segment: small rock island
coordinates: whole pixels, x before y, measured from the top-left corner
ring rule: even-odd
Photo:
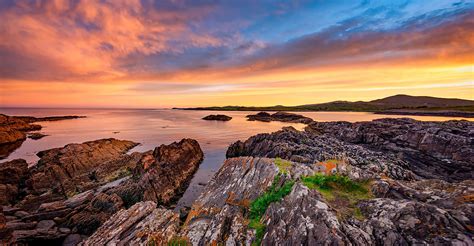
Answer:
[[[217,121],[229,121],[233,118],[232,117],[225,115],[219,114],[215,114],[217,115],[209,115],[201,119],[204,119],[202,120]]]
[[[248,120],[251,121],[259,121],[266,122],[277,121],[293,123],[299,123],[308,124],[314,121],[313,120],[313,119],[298,114],[290,113],[280,111],[273,114],[272,114],[265,112],[260,112],[256,114],[252,115],[247,115]]]

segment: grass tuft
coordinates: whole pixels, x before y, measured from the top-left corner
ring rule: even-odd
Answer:
[[[286,160],[284,160],[280,158],[275,158],[274,164],[278,167],[280,175],[281,174],[288,174],[289,170],[288,170],[291,166],[291,162]]]
[[[265,213],[266,210],[271,203],[276,202],[280,200],[291,192],[291,190],[294,184],[294,180],[287,181],[280,187],[278,187],[280,180],[280,175],[277,175],[268,191],[267,191],[252,202],[250,205],[249,219],[250,219],[249,227],[256,230],[256,240],[251,245],[260,245],[263,238],[266,227],[261,221],[262,217]]]
[[[372,198],[372,194],[369,189],[370,183],[367,181],[352,181],[349,177],[340,175],[330,175],[316,174],[312,176],[303,177],[302,180],[303,184],[309,188],[318,190],[329,204],[338,211],[338,216],[344,218],[353,217],[362,221],[364,218],[363,214],[357,206],[358,202],[362,200],[366,200]]]

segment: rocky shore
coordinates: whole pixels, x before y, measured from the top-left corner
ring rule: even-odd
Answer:
[[[313,119],[297,114],[284,112],[280,112],[282,111],[271,114],[266,112],[260,112],[256,114],[252,115],[247,115],[248,120],[251,121],[259,121],[266,122],[277,121],[293,123],[299,123],[308,124],[314,121],[313,120]]]
[[[269,134],[258,134],[244,141],[238,141],[229,146],[224,163],[186,213],[174,210],[172,205],[187,186],[203,157],[198,143],[194,140],[186,139],[170,145],[163,145],[149,152],[126,154],[136,143],[108,138],[41,152],[37,167],[28,169],[25,161],[19,160],[0,164],[0,188],[7,192],[0,198],[4,205],[0,220],[0,236],[16,243],[43,242],[70,245],[218,245],[459,245],[472,245],[474,238],[474,123],[467,121],[423,122],[402,118],[376,120],[368,122],[310,122],[303,132],[290,127]]]
[[[131,154],[125,154],[138,144],[130,141],[111,139],[102,139],[80,144],[70,144],[63,147],[39,152],[40,159],[34,167],[28,168],[26,161],[20,159],[0,164],[0,203],[3,207],[0,216],[0,233],[3,243],[26,244],[42,242],[52,244],[75,245],[90,235],[104,222],[121,209],[129,207],[140,201],[151,201],[159,205],[169,205],[183,193],[203,158],[203,154],[196,140],[186,139],[167,145],[163,145],[144,153],[135,152]]]
[[[29,134],[28,132],[41,130],[42,129],[41,125],[35,124],[31,124],[36,122],[53,121],[72,119],[82,118],[85,116],[62,116],[42,117],[20,116],[8,116],[0,113],[0,159],[7,157],[11,153],[16,149],[20,147],[23,142],[28,136],[33,139],[38,139],[47,135],[37,133],[33,133]]]
[[[157,208],[153,202],[142,202],[117,213],[85,241],[84,245],[110,244],[121,243],[142,245],[151,244],[158,245],[178,243],[197,245],[213,244],[246,245],[316,245],[325,244],[348,245],[405,245],[416,244],[471,245],[473,241],[474,206],[473,156],[473,123],[465,121],[436,122],[422,122],[406,119],[385,119],[377,121],[354,123],[342,122],[312,123],[302,132],[289,127],[271,134],[259,134],[243,142],[239,141],[231,145],[227,152],[228,158],[193,205],[187,217],[180,220],[179,213],[163,208]],[[449,170],[443,162],[450,163],[452,170],[460,168],[460,172]]]

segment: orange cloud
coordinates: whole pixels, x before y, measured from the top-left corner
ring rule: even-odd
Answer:
[[[122,77],[126,74],[116,66],[116,60],[133,53],[148,55],[163,52],[180,52],[189,47],[219,46],[221,41],[217,38],[204,33],[195,33],[189,27],[187,22],[206,13],[207,9],[195,9],[187,11],[159,11],[152,8],[146,10],[139,0],[116,0],[112,1],[82,0],[78,2],[63,0],[37,1],[36,5],[23,4],[21,1],[15,6],[0,12],[3,20],[0,25],[0,48],[9,52],[11,60],[19,60],[18,64],[31,57],[39,65],[56,70],[46,74],[34,72],[30,74],[26,70],[24,75],[10,74],[11,76],[26,77],[33,77],[40,80],[53,80],[58,79],[67,80],[81,78],[100,80]],[[8,71],[1,72],[9,75]]]

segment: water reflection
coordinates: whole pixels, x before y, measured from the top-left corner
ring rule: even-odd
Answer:
[[[84,115],[88,118],[39,123],[44,127],[40,132],[50,135],[38,140],[28,139],[4,161],[19,158],[25,159],[28,163],[33,164],[39,159],[35,154],[39,151],[63,146],[70,143],[79,143],[104,138],[113,138],[129,140],[142,143],[131,151],[146,151],[162,144],[168,144],[174,141],[178,141],[183,138],[192,138],[198,140],[205,154],[205,158],[184,196],[179,202],[179,206],[189,205],[196,197],[202,189],[201,183],[207,183],[212,176],[219,168],[225,158],[225,152],[229,144],[238,140],[244,140],[251,136],[259,133],[272,132],[280,129],[284,126],[293,126],[298,129],[304,128],[304,124],[296,124],[277,122],[269,122],[247,121],[245,116],[253,112],[231,112],[187,111],[163,109],[150,110],[108,109],[0,109],[0,112],[9,115],[49,116],[60,115]],[[336,121],[341,120],[353,122],[358,121],[364,121],[387,117],[396,118],[401,116],[390,116],[359,112],[306,112],[300,113],[318,121]],[[205,115],[220,113],[234,117],[231,121],[225,122],[201,120]],[[455,118],[423,116],[409,116],[418,120],[441,121]]]

